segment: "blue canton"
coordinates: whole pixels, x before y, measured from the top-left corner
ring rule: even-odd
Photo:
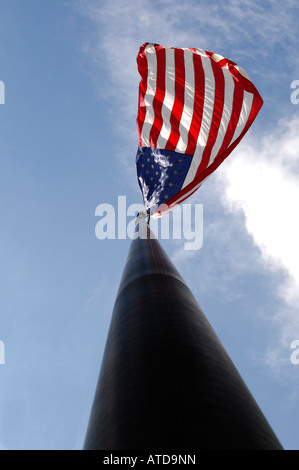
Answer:
[[[136,159],[138,182],[143,195],[144,202],[147,212],[150,213],[157,209],[161,205],[169,202],[169,200],[177,194],[181,189],[192,160],[192,156],[162,149],[143,147],[139,147],[137,152]]]

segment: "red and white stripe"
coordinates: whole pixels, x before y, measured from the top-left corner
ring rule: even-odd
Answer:
[[[141,78],[139,93],[139,109],[137,119],[137,124],[139,135],[139,146],[171,150],[182,154],[193,155],[192,162],[179,194],[169,201],[169,206],[182,201],[189,196],[202,184],[203,180],[213,172],[231,152],[248,130],[263,104],[262,98],[244,70],[233,62],[218,55],[200,49],[186,48],[165,48],[159,45],[147,43],[141,46],[137,59],[138,67]]]

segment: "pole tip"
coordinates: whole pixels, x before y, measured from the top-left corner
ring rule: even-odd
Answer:
[[[145,211],[139,211],[136,215],[135,225],[137,224],[140,219],[146,219],[147,215]]]

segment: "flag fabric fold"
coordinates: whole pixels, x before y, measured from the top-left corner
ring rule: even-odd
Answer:
[[[263,103],[261,96],[244,70],[235,63],[217,54],[199,49],[163,47],[157,44],[145,43],[140,48],[137,58],[138,70],[141,77],[139,88],[139,102],[137,120],[139,143],[136,160],[138,182],[140,187],[147,212],[158,217],[168,212],[195,192],[209,175],[225,160],[247,132],[257,115]]]

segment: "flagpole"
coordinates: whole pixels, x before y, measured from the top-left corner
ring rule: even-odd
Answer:
[[[270,426],[188,287],[152,233],[142,215],[137,219],[136,236],[132,242],[117,295],[84,445],[84,450],[170,450],[258,450],[281,450],[282,446]]]

